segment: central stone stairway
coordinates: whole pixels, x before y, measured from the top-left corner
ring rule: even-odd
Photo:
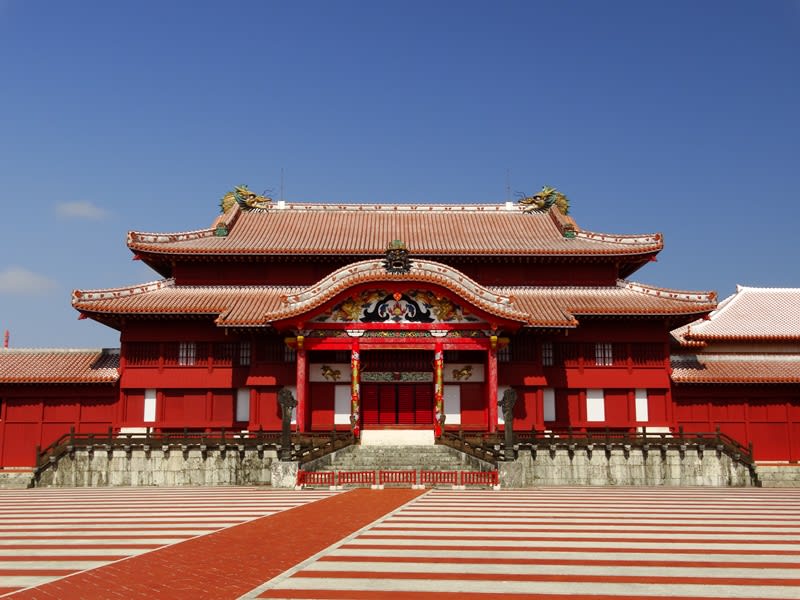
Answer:
[[[433,472],[437,475],[427,477],[437,480],[432,483],[428,481],[429,486],[439,483],[450,485],[462,483],[462,472],[496,472],[496,466],[444,445],[352,445],[303,465],[302,471],[319,473],[334,472],[337,483],[344,480],[355,485],[364,485],[372,482],[371,474],[374,474],[374,483],[393,485],[425,484],[422,472]],[[357,480],[346,480],[348,474],[361,473],[371,476]],[[404,472],[403,477],[390,477],[385,474],[389,472]]]

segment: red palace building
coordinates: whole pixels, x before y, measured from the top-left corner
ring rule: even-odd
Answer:
[[[513,412],[515,430],[695,431],[722,430],[744,445],[752,443],[758,461],[800,460],[800,291],[745,288],[718,306],[713,292],[669,290],[637,284],[628,280],[663,248],[662,236],[602,234],[584,230],[554,205],[341,205],[274,202],[238,188],[237,196],[226,195],[225,210],[208,229],[175,233],[128,233],[127,247],[158,274],[158,280],[129,287],[74,291],[71,303],[80,314],[120,331],[120,350],[5,350],[0,353],[0,467],[33,465],[36,445],[44,447],[73,427],[79,432],[206,431],[280,431],[279,390],[289,387],[298,402],[293,427],[300,432],[352,430],[359,436],[373,430],[400,429],[439,433],[441,429],[486,432],[504,428],[497,400],[512,386],[519,396]]]

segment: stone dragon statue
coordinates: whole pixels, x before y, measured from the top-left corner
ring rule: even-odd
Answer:
[[[565,195],[554,188],[547,186],[543,186],[539,192],[532,196],[526,196],[520,193],[521,199],[517,202],[524,207],[524,212],[544,212],[550,209],[552,206],[556,206],[562,214],[567,215],[569,212],[569,200]]]
[[[245,185],[235,186],[233,190],[224,195],[220,202],[221,212],[226,213],[237,203],[242,210],[247,210],[266,211],[271,205],[273,199],[267,196],[259,195],[252,191]]]

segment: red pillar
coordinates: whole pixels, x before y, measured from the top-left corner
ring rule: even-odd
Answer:
[[[360,429],[360,349],[359,339],[355,338],[352,342],[351,351],[351,428],[356,439],[359,439]]]
[[[437,438],[441,436],[442,432],[442,425],[444,417],[443,392],[443,367],[444,363],[443,344],[441,340],[437,339],[435,343],[434,374],[434,433]]]
[[[307,390],[307,363],[306,352],[303,346],[304,336],[297,336],[296,361],[296,390],[297,394],[296,421],[296,431],[303,433],[306,431]]]
[[[488,352],[487,369],[488,415],[488,431],[492,433],[496,432],[498,419],[498,406],[497,401],[498,379],[497,364],[496,341],[496,336],[491,336],[491,346]]]

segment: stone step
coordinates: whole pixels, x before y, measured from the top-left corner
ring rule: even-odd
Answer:
[[[762,487],[800,487],[800,465],[792,464],[776,464],[770,465],[758,464],[756,471]]]
[[[412,471],[476,471],[492,469],[492,465],[485,463],[449,447],[440,445],[425,445],[362,446],[354,445],[308,463],[304,470],[315,471],[379,471],[383,470]]]
[[[441,446],[353,446],[335,454],[327,464],[320,465],[314,470],[325,471],[344,471],[419,470],[445,471],[474,470],[472,464],[461,454],[447,447]]]
[[[2,470],[0,473],[0,489],[22,489],[31,487],[33,479],[33,475],[32,471],[26,471]]]

